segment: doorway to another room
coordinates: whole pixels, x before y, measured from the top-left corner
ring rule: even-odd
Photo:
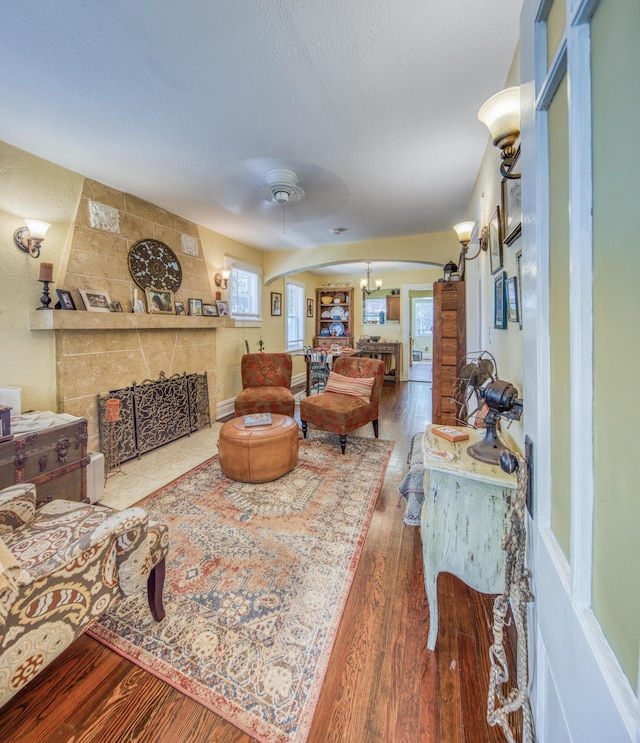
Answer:
[[[432,383],[433,320],[433,290],[429,289],[415,289],[409,291],[410,324],[410,351],[408,380],[412,382],[421,382]]]

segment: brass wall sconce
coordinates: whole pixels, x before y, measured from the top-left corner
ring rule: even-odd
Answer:
[[[47,232],[51,225],[41,220],[25,220],[25,227],[18,228],[14,233],[14,242],[19,249],[34,258],[39,258],[41,246]]]
[[[488,99],[481,107],[478,113],[478,119],[488,127],[494,145],[500,149],[502,161],[500,168],[500,172],[503,177],[510,179],[519,179],[522,174],[510,172],[517,154],[516,143],[520,135],[520,88],[516,86],[502,90]]]
[[[228,282],[231,275],[231,271],[227,269],[222,269],[221,271],[216,273],[214,277],[214,281],[216,286],[222,290],[226,290],[228,286]]]
[[[477,224],[473,221],[466,221],[456,224],[453,228],[457,235],[461,246],[461,250],[459,260],[459,268],[460,278],[463,279],[465,271],[465,261],[475,260],[480,254],[482,250],[486,251],[488,247],[488,228],[483,228],[482,233],[479,240],[478,249],[472,257],[467,255],[469,243],[474,229]]]

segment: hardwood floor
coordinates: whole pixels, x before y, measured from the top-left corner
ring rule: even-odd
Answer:
[[[397,487],[404,474],[406,453],[413,433],[424,429],[430,420],[431,386],[423,383],[385,384],[380,421],[380,437],[396,441],[328,668],[308,742],[399,743],[491,743],[505,740],[501,732],[486,723],[490,633],[493,597],[477,594],[451,575],[441,575],[439,581],[440,617],[438,644],[432,653],[426,647],[429,617],[423,582],[420,531],[415,527],[403,527],[404,505],[397,509]],[[0,711],[0,740],[4,743],[110,743],[132,741],[171,743],[249,743],[253,739],[164,683],[84,635]],[[358,434],[372,436],[371,425]]]

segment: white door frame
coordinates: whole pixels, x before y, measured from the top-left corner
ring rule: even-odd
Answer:
[[[593,507],[592,353],[592,284],[591,183],[590,18],[599,3],[613,0],[567,0],[567,27],[555,58],[547,70],[546,34],[543,26],[552,4],[549,0],[524,0],[521,22],[520,51],[522,124],[523,286],[523,377],[526,402],[524,429],[534,442],[534,518],[530,525],[530,561],[535,599],[532,606],[530,647],[534,665],[532,697],[538,739],[541,743],[561,741],[622,741],[629,743],[640,740],[638,702],[591,608]],[[550,402],[548,164],[547,107],[554,95],[556,83],[567,73],[569,81],[570,280],[571,396],[571,560],[567,560],[551,528],[550,417]]]
[[[408,381],[410,365],[410,356],[411,352],[410,343],[411,326],[410,291],[433,290],[433,283],[428,283],[410,284],[405,284],[401,285],[401,317],[406,318],[402,325],[402,363],[401,361],[402,371],[399,381]]]

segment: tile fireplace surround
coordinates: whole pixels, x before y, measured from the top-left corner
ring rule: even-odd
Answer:
[[[210,411],[214,415],[216,408],[216,336],[219,329],[234,326],[233,320],[223,318],[136,314],[129,311],[136,286],[129,272],[128,255],[130,249],[138,240],[151,238],[162,241],[178,256],[182,269],[182,283],[174,297],[187,303],[189,297],[199,297],[205,302],[212,302],[214,295],[201,247],[197,225],[137,198],[87,179],[80,199],[65,268],[57,278],[57,287],[71,292],[77,308],[83,308],[78,289],[107,292],[112,301],[120,301],[125,313],[51,310],[31,311],[30,330],[49,336],[55,356],[57,410],[88,419],[89,450],[100,450],[96,395],[150,379],[157,379],[162,371],[168,377],[174,374],[207,373]],[[109,220],[95,221],[96,203],[109,215]]]

